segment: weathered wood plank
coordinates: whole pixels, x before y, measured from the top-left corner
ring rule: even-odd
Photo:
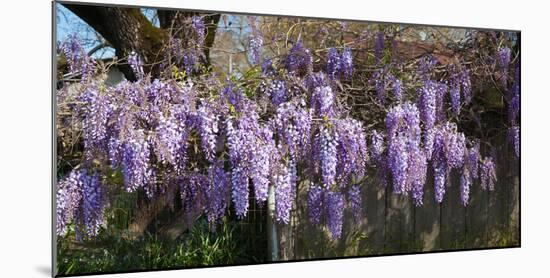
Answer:
[[[440,233],[440,205],[435,201],[433,183],[433,170],[429,167],[426,183],[424,189],[423,205],[419,207],[415,208],[415,218],[414,216],[415,232],[414,239],[417,246],[417,251],[432,251],[440,249],[440,241],[439,237]]]
[[[515,246],[519,246],[520,242],[520,230],[519,232],[520,223],[520,166],[518,158],[515,157],[509,161],[509,173],[511,177],[509,181],[510,182],[508,199],[509,209],[508,213],[509,230],[511,234],[512,240],[514,241],[510,243]]]
[[[403,253],[412,248],[414,228],[413,217],[413,206],[409,195],[401,194],[394,194],[391,186],[388,186],[386,190],[387,209],[386,210],[386,226],[385,239],[386,243],[385,247],[386,253]]]
[[[362,224],[361,230],[365,232],[367,235],[369,246],[365,247],[373,254],[380,254],[384,252],[385,234],[385,221],[386,189],[375,180],[368,181],[362,191],[363,195],[363,201],[365,220]]]
[[[495,247],[504,245],[509,238],[508,225],[508,194],[510,179],[511,178],[508,172],[508,160],[513,158],[508,156],[508,140],[505,138],[499,138],[500,144],[497,145],[495,161],[496,167],[496,171],[498,179],[494,187],[494,191],[489,192],[487,229],[488,233],[488,247]]]
[[[314,224],[309,221],[308,210],[307,206],[308,190],[307,181],[299,186],[296,199],[296,209],[295,211],[296,217],[294,225],[295,225],[295,259],[308,259],[321,258],[326,256],[326,244],[328,239],[326,233],[322,227],[323,223],[319,224]]]
[[[461,204],[460,189],[460,178],[461,174],[454,169],[449,176],[447,183],[446,193],[443,201],[441,205],[441,231],[440,235],[441,239],[441,249],[445,250],[460,249],[464,249],[466,245],[465,232],[465,207]]]
[[[474,180],[470,188],[469,204],[466,208],[466,244],[467,248],[483,248],[487,247],[487,209],[488,195],[487,191],[482,190],[480,186],[479,180]]]

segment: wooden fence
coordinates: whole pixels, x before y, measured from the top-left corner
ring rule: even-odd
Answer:
[[[443,202],[439,204],[434,201],[433,174],[429,171],[424,194],[424,206],[415,207],[410,197],[392,193],[391,185],[384,188],[375,180],[369,180],[362,189],[363,205],[363,219],[358,223],[354,222],[350,210],[346,208],[342,239],[331,241],[327,230],[309,222],[307,214],[307,189],[299,190],[291,225],[279,228],[280,260],[291,260],[401,253],[428,251],[485,248],[490,247],[519,246],[519,194],[520,190],[519,177],[519,161],[514,154],[508,141],[503,137],[497,149],[497,172],[498,180],[493,191],[482,190],[478,180],[473,183],[470,192],[469,206],[463,207],[460,201],[459,182],[460,174],[452,172]]]

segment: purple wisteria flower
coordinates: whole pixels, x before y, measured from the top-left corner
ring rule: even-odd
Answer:
[[[418,69],[422,79],[426,81],[426,80],[430,80],[433,71],[437,64],[437,60],[431,55],[428,55],[423,57],[419,60]]]
[[[328,76],[332,78],[334,78],[339,74],[340,70],[341,62],[340,63],[341,58],[340,54],[336,48],[330,48],[328,51],[327,55],[326,70]]]
[[[231,194],[235,209],[237,217],[241,219],[245,217],[248,211],[249,203],[248,199],[249,197],[249,180],[246,174],[244,169],[238,166],[233,166],[231,173],[232,194]]]
[[[239,218],[243,218],[247,214],[249,205],[248,201],[249,191],[249,184],[246,165],[247,166],[249,159],[248,151],[246,148],[247,138],[249,135],[249,131],[240,129],[232,120],[226,120],[227,142],[229,150],[229,155],[232,166],[231,175],[232,193],[232,197],[236,213]]]
[[[409,140],[408,151],[409,160],[408,163],[408,180],[406,189],[411,191],[412,198],[415,206],[420,206],[423,204],[424,186],[426,181],[427,171],[428,164],[424,152],[420,147],[419,143],[413,143]]]
[[[341,72],[345,79],[350,79],[353,73],[353,59],[351,49],[348,47],[344,47],[341,56],[339,70],[340,68]]]
[[[434,151],[434,146],[437,130],[435,127],[430,129],[425,129],[423,137],[424,151],[426,158],[428,161],[432,160],[432,156]]]
[[[470,73],[469,69],[465,68],[463,69],[462,69],[458,77],[458,83],[459,83],[461,87],[461,91],[464,101],[465,104],[469,104],[471,102],[472,98],[472,86],[470,77]]]
[[[327,220],[328,228],[331,233],[332,239],[335,240],[340,238],[342,234],[343,219],[344,213],[344,200],[343,195],[339,192],[332,191],[328,191],[327,196]]]
[[[190,75],[195,69],[199,59],[199,55],[198,55],[196,50],[194,49],[187,49],[184,54],[183,59],[183,63],[187,74]]]
[[[195,42],[197,46],[199,49],[203,47],[205,39],[206,31],[206,29],[203,17],[199,16],[194,16],[191,18],[192,26],[196,36],[196,40]]]
[[[83,129],[84,137],[84,142],[87,158],[91,160],[97,153],[93,151],[105,152],[107,147],[108,141],[107,123],[113,112],[113,107],[109,100],[109,96],[105,93],[100,91],[96,86],[91,86],[84,92],[84,96],[89,105],[89,106],[85,113],[85,117]]]
[[[420,113],[416,105],[408,102],[392,107],[386,117],[386,129],[388,136],[388,165],[389,169],[392,174],[394,192],[401,194],[408,192],[415,188],[414,197],[418,205],[421,204],[422,194],[420,191],[423,187],[427,170],[426,165],[426,159],[424,151],[421,147]]]
[[[406,188],[408,169],[408,154],[406,149],[407,145],[407,138],[402,134],[393,137],[390,142],[388,148],[388,165],[390,169],[392,175],[393,181],[393,189],[394,193],[402,194],[406,192]]]
[[[125,187],[128,192],[132,192],[139,188],[144,188],[150,181],[152,174],[150,166],[150,148],[149,143],[146,139],[143,130],[136,130],[131,135],[127,142],[124,142],[122,156],[122,172],[123,174]]]
[[[213,223],[219,220],[225,213],[227,209],[228,205],[230,190],[230,186],[229,175],[225,171],[223,165],[223,161],[218,161],[211,165],[208,170],[209,182],[209,186],[207,192],[208,205],[206,209],[206,214],[209,222]]]
[[[324,72],[314,72],[314,73],[307,75],[304,82],[309,92],[313,93],[316,89],[321,87],[330,86],[329,78],[327,76]],[[312,103],[316,102],[312,100]]]
[[[132,51],[128,57],[128,63],[133,71],[137,79],[142,79],[144,76],[143,63],[141,58],[137,52],[133,51]]]
[[[290,221],[290,214],[292,207],[293,202],[295,198],[295,180],[294,176],[296,164],[291,160],[286,163],[284,163],[280,169],[280,172],[275,178],[276,219],[278,222],[288,224]]]
[[[449,92],[451,100],[451,110],[454,115],[457,116],[460,114],[461,103],[460,96],[460,87],[453,85],[452,87],[451,85]]]
[[[211,162],[215,161],[216,146],[217,142],[219,117],[216,113],[212,103],[203,103],[197,110],[196,115],[197,125],[201,139],[201,146],[207,160]]]
[[[197,173],[193,173],[186,176],[179,178],[179,187],[180,195],[182,202],[183,211],[190,214],[201,213],[205,210],[205,198],[207,194],[206,190],[209,186],[209,180],[207,176],[202,174]]]
[[[403,119],[404,111],[402,106],[398,105],[391,108],[388,112],[386,116],[386,131],[388,135],[388,139],[391,140],[396,134],[399,130],[399,128]]]
[[[465,163],[465,168],[467,168],[469,175],[473,178],[478,178],[479,168],[480,153],[479,148],[480,148],[480,144],[479,140],[477,140],[472,143],[470,148],[468,148],[466,152]]]
[[[58,182],[56,196],[56,229],[57,235],[64,236],[67,232],[67,226],[72,222],[79,207],[82,198],[83,180],[84,170],[73,170],[70,174],[60,181]]]
[[[263,126],[260,131],[259,138],[256,138],[256,143],[254,147],[250,148],[250,154],[251,158],[249,167],[250,177],[254,186],[254,190],[256,201],[259,203],[267,201],[269,180],[272,164],[272,156],[277,151],[275,143],[273,139],[273,132],[268,126]]]
[[[442,203],[449,173],[452,167],[448,163],[458,164],[458,160],[457,156],[458,154],[455,149],[450,147],[451,142],[455,139],[456,128],[453,123],[448,123],[443,126],[439,126],[435,132],[434,142],[433,143],[432,166],[434,170],[434,189],[436,202]],[[462,161],[464,156],[462,152]]]
[[[315,224],[319,224],[323,216],[324,206],[323,190],[321,186],[311,184],[309,188],[308,197],[308,213],[310,221]]]
[[[371,135],[370,151],[371,155],[371,156],[375,162],[376,163],[378,164],[382,158],[382,157],[384,150],[384,138],[383,134],[375,130],[374,129]]]
[[[520,70],[519,63],[517,63],[515,69],[514,78],[514,82],[511,91],[510,101],[508,109],[509,111],[509,120],[511,125],[515,125],[517,120],[517,118],[520,114]]]
[[[500,77],[501,84],[503,87],[507,87],[508,78],[509,66],[511,59],[511,49],[507,47],[502,47],[497,51],[496,55],[496,59],[497,65],[500,71],[501,76]]]
[[[274,130],[279,138],[279,142],[285,144],[279,144],[279,151],[283,154],[289,153],[290,156],[295,159],[301,158],[309,146],[312,122],[312,114],[311,110],[299,106],[292,102],[286,102],[278,107],[274,119]]]
[[[82,212],[83,222],[85,229],[86,234],[90,236],[95,236],[98,234],[100,226],[104,223],[104,199],[102,186],[100,180],[98,173],[95,173],[91,176],[82,177],[87,179],[86,180],[83,185],[82,192]]]
[[[362,123],[352,118],[345,118],[335,121],[335,127],[338,134],[338,147],[337,152],[338,164],[337,168],[338,172],[338,182],[342,185],[346,185],[352,173],[356,179],[361,179],[365,176],[366,165],[368,158],[368,151],[366,143],[366,137]]]
[[[447,121],[446,123],[438,127],[435,136],[433,151],[433,159],[437,159],[444,160],[449,169],[457,169],[463,166],[466,149],[466,140],[464,134],[457,131],[456,124]]]
[[[402,82],[393,75],[389,74],[387,78],[391,84],[391,86],[394,98],[398,101],[396,102],[401,102],[403,97],[403,86]]]
[[[414,205],[418,207],[423,205],[424,187],[426,181],[427,171],[428,164],[425,156],[421,149],[416,148],[415,151],[410,153],[409,158],[409,171],[411,186],[411,194],[413,201]]]
[[[442,160],[438,158],[439,159],[435,159],[432,161],[434,172],[434,187],[435,201],[438,203],[442,203],[445,192],[447,175],[447,168],[446,163]]]
[[[95,69],[96,62],[93,58],[89,57],[79,38],[78,38],[76,34],[73,34],[68,36],[67,40],[61,44],[61,52],[65,55],[69,69],[69,73],[75,74],[80,73],[82,83],[90,81]]]
[[[249,59],[253,65],[257,65],[260,64],[260,61],[263,43],[263,37],[260,33],[256,33],[256,34],[251,35],[249,39],[249,50],[250,48],[249,55]]]
[[[278,106],[288,100],[287,91],[285,81],[277,79],[278,80],[274,80],[269,84],[266,93],[271,97],[272,103],[274,106]]]
[[[481,186],[485,191],[488,187],[489,191],[493,191],[495,183],[497,180],[496,170],[496,166],[494,161],[492,157],[485,157],[480,165],[480,176]]]
[[[268,58],[263,60],[261,67],[263,76],[270,76],[275,74],[275,69],[273,65],[273,60]]]
[[[73,171],[58,183],[58,189],[56,195],[56,229],[57,235],[64,236],[68,231],[66,226],[72,222],[75,223],[76,232],[80,235],[95,236],[98,234],[100,226],[104,223],[104,195],[99,175],[97,172],[89,175],[87,169],[78,169]]]
[[[510,128],[509,133],[509,139],[513,146],[516,157],[520,158],[520,130],[519,126],[514,126]]]
[[[451,110],[454,115],[459,116],[462,103],[467,105],[471,102],[472,96],[471,88],[470,73],[468,69],[463,66],[452,65],[448,68],[451,73],[449,91],[450,96],[451,100]]]
[[[378,100],[380,104],[385,104],[387,95],[386,94],[386,84],[387,78],[385,78],[385,74],[383,69],[378,69],[380,70],[375,71],[372,76],[371,78],[371,82],[375,88],[377,99]]]
[[[304,74],[312,72],[312,67],[313,59],[310,50],[304,47],[302,41],[298,40],[293,46],[290,50],[286,60],[286,67],[289,72],[299,72]]]
[[[381,31],[376,34],[376,36],[374,50],[375,59],[375,63],[378,64],[380,63],[382,59],[383,53],[385,46],[385,36],[384,32]]]
[[[183,125],[181,121],[176,115],[178,111],[174,109],[170,116],[166,117],[160,113],[158,119],[158,125],[156,129],[156,149],[158,157],[162,162],[171,164],[177,171],[182,171],[185,163],[186,157],[187,141],[188,131]],[[116,144],[116,141],[112,143]]]
[[[315,88],[312,97],[311,103],[316,115],[323,116],[330,116],[334,114],[335,94],[330,86],[321,86]]]
[[[447,137],[446,146],[447,146],[446,150],[447,164],[450,166],[448,167],[457,169],[463,166],[464,160],[464,155],[466,147],[465,138],[463,133],[459,133],[455,131],[455,132],[451,134],[446,134],[450,137]]]
[[[469,172],[468,168],[464,167],[463,170],[462,174],[460,178],[460,194],[461,202],[463,206],[467,206],[469,201],[469,197],[470,187],[472,183],[472,178]]]
[[[419,93],[420,95],[419,103],[420,111],[421,118],[425,125],[427,130],[431,129],[434,127],[436,120],[437,93],[437,85],[435,82],[428,80],[424,84]]]
[[[337,150],[339,138],[338,133],[335,132],[333,128],[324,126],[319,127],[319,143],[320,153],[319,151],[321,169],[322,183],[324,188],[330,188],[335,181],[336,177],[337,160],[338,148]]]
[[[361,188],[359,185],[355,184],[350,187],[348,191],[348,197],[353,216],[356,223],[359,223],[363,216],[362,213],[362,209],[361,202],[362,204]]]

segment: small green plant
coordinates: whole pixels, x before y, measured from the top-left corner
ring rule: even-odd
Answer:
[[[127,271],[151,269],[176,268],[234,264],[236,260],[250,263],[257,262],[262,257],[249,251],[246,239],[239,237],[235,230],[237,224],[224,218],[215,231],[205,219],[200,219],[189,232],[174,240],[161,238],[149,233],[135,240],[131,240],[103,231],[97,238],[81,241],[74,240],[74,233],[58,240],[58,274],[63,275],[118,271]]]

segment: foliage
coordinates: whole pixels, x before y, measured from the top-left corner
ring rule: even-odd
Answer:
[[[90,241],[84,242],[74,242],[64,238],[58,238],[58,275],[82,274],[103,272],[164,269],[177,268],[182,268],[217,265],[228,265],[246,262],[259,262],[263,260],[265,254],[255,254],[250,247],[249,239],[240,236],[235,225],[224,219],[216,231],[211,231],[206,219],[200,219],[188,233],[175,240],[161,238],[149,233],[135,240],[129,240],[120,236],[120,234],[102,234]]]

